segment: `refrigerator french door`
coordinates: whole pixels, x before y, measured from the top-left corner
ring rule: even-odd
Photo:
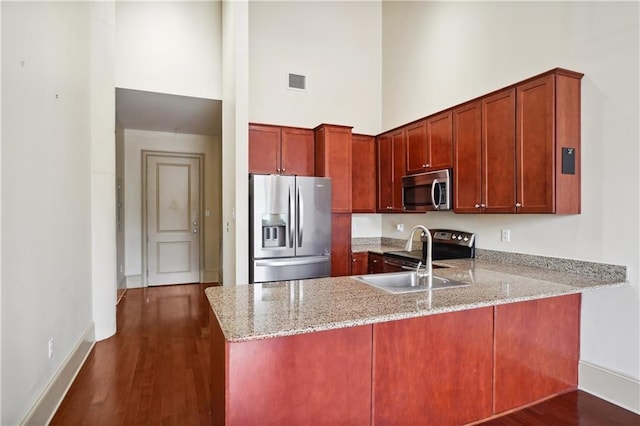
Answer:
[[[327,178],[251,174],[249,178],[250,236],[250,283],[325,277],[329,276],[331,268],[331,179]]]

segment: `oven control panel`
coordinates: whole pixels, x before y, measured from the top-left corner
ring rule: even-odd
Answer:
[[[462,231],[446,230],[431,230],[433,243],[439,243],[460,245],[463,246],[470,247],[474,246],[475,234]]]

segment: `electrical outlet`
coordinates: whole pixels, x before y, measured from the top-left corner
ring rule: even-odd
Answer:
[[[502,229],[501,232],[501,241],[506,242],[510,242],[510,230],[508,229]]]
[[[48,358],[51,359],[53,355],[54,351],[54,340],[55,339],[51,338],[48,343]]]
[[[396,230],[399,232],[403,232],[404,230],[404,225],[400,223],[396,225]]]

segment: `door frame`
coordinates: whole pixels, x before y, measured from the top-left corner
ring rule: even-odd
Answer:
[[[203,282],[204,246],[205,225],[204,220],[204,169],[205,161],[204,154],[163,151],[141,150],[141,214],[142,218],[141,223],[141,281],[142,287],[149,287],[148,282],[148,231],[147,226],[148,208],[147,185],[147,169],[149,157],[183,158],[196,159],[200,162],[199,173],[200,184],[199,187],[199,212],[200,221],[199,256],[199,268],[198,275],[200,284]]]

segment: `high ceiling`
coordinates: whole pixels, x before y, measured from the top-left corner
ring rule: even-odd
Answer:
[[[127,89],[116,88],[116,119],[124,129],[132,129],[165,132],[171,132],[221,137],[222,106],[220,100],[207,99],[158,93]]]

